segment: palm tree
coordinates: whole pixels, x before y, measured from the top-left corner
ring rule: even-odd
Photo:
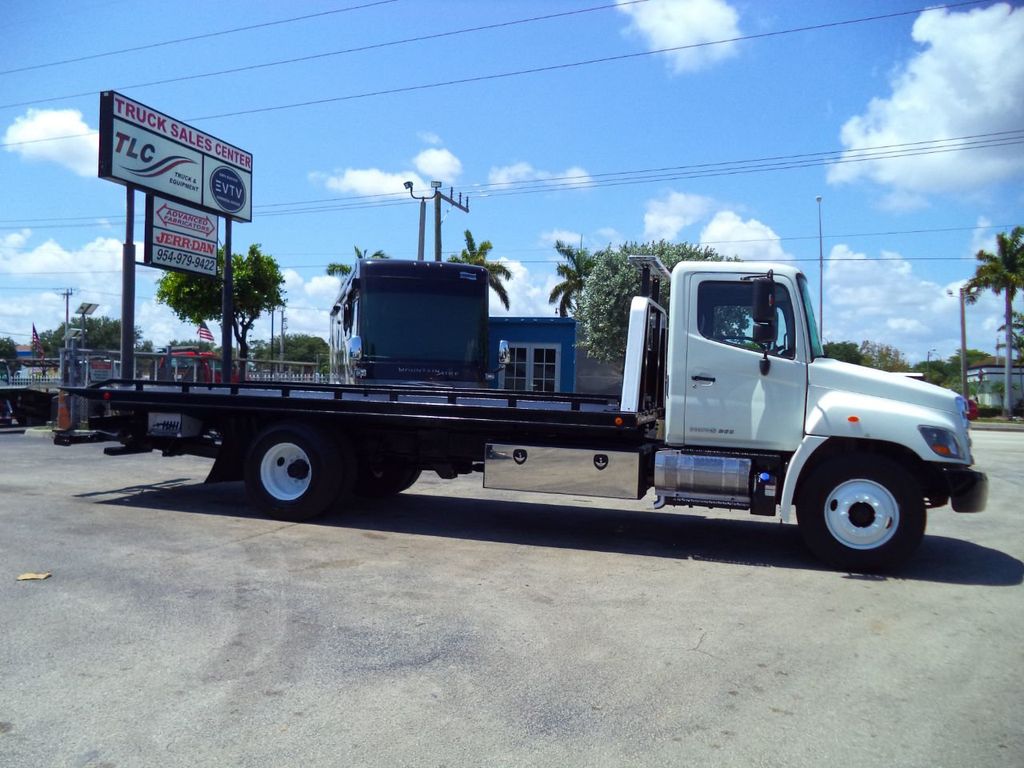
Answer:
[[[1016,226],[1009,235],[1000,232],[996,238],[997,246],[995,255],[980,249],[975,256],[979,263],[974,276],[964,286],[968,289],[967,300],[971,304],[977,301],[977,290],[990,289],[997,295],[1004,294],[1006,346],[1004,379],[1003,417],[1009,418],[1011,414],[1011,365],[1013,342],[1012,303],[1018,290],[1024,290],[1024,227]]]
[[[466,245],[459,256],[451,255],[447,261],[485,267],[488,273],[488,282],[490,287],[497,295],[506,310],[510,307],[509,297],[503,281],[512,280],[512,275],[508,268],[502,263],[497,261],[488,261],[488,255],[493,247],[492,243],[486,240],[477,245],[471,231],[467,229],[464,234]]]
[[[575,315],[578,300],[582,294],[586,280],[594,264],[594,258],[582,245],[578,248],[569,245],[558,239],[553,247],[565,261],[557,266],[556,272],[563,280],[552,289],[549,298],[549,304],[559,303],[559,315],[564,318],[570,314]]]
[[[367,249],[360,249],[358,246],[354,246],[355,255],[357,259],[369,258],[374,259],[388,259],[391,257],[382,250],[378,250],[369,255]]]
[[[337,262],[332,262],[327,265],[326,272],[328,275],[342,277],[348,274],[352,271],[352,267],[346,264]],[[354,246],[355,255],[357,260],[365,258],[378,259],[387,259],[391,257],[382,250],[378,250],[367,256],[367,249],[361,249],[357,246]]]

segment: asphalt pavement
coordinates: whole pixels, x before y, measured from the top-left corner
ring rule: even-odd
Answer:
[[[992,486],[988,511],[972,516],[934,509],[924,543],[911,563],[895,575],[870,577],[827,570],[805,553],[794,526],[735,512],[651,510],[647,503],[483,491],[478,476],[449,481],[426,477],[395,500],[359,503],[310,524],[283,524],[252,513],[239,483],[202,485],[210,461],[190,457],[102,456],[102,444],[60,448],[30,433],[0,435],[0,765],[6,768],[148,766],[731,766],[983,767],[1024,765],[1024,625],[1023,433],[975,431],[974,451]],[[44,580],[17,581],[25,573],[52,574]]]

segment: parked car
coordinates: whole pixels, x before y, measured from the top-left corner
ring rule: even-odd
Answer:
[[[977,401],[972,398],[967,400],[967,416],[969,420],[975,420],[978,418],[979,408]]]

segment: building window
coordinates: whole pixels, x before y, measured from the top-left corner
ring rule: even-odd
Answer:
[[[533,344],[521,345],[510,344],[510,361],[504,370],[504,389],[533,392],[559,392],[559,367],[560,347],[556,345],[537,345]]]

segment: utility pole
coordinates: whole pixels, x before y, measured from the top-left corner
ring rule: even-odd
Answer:
[[[68,333],[69,329],[70,314],[69,309],[69,299],[74,294],[74,290],[70,288],[66,288],[61,294],[64,298],[65,304],[65,320],[64,343],[66,348],[69,337]]]
[[[818,211],[819,247],[819,314],[818,318],[819,328],[819,335],[821,343],[824,344],[823,304],[823,274],[824,270],[823,253],[822,222],[821,206],[822,200],[822,196],[818,195],[816,199]]]
[[[454,198],[454,190],[450,187],[449,195],[445,195],[439,188],[435,189],[435,261],[439,263],[442,259],[441,253],[442,249],[441,241],[441,200],[445,200],[454,207],[464,212],[469,213],[469,199],[467,194],[464,206],[462,200],[462,192],[459,193],[458,202]]]
[[[452,187],[446,196],[440,189],[441,181],[431,181],[432,194],[428,196],[416,196],[413,191],[413,182],[406,181],[403,186],[409,191],[411,197],[420,201],[419,232],[417,255],[417,260],[424,261],[426,200],[433,199],[435,203],[434,229],[435,243],[435,261],[441,262],[441,200],[448,201],[452,206],[469,213],[469,199],[467,195],[463,204],[463,194],[459,193],[458,200],[454,199],[454,191]]]
[[[280,341],[279,352],[281,361],[283,362],[285,357],[285,334],[287,326],[284,307],[282,307],[281,311],[280,334]]]

